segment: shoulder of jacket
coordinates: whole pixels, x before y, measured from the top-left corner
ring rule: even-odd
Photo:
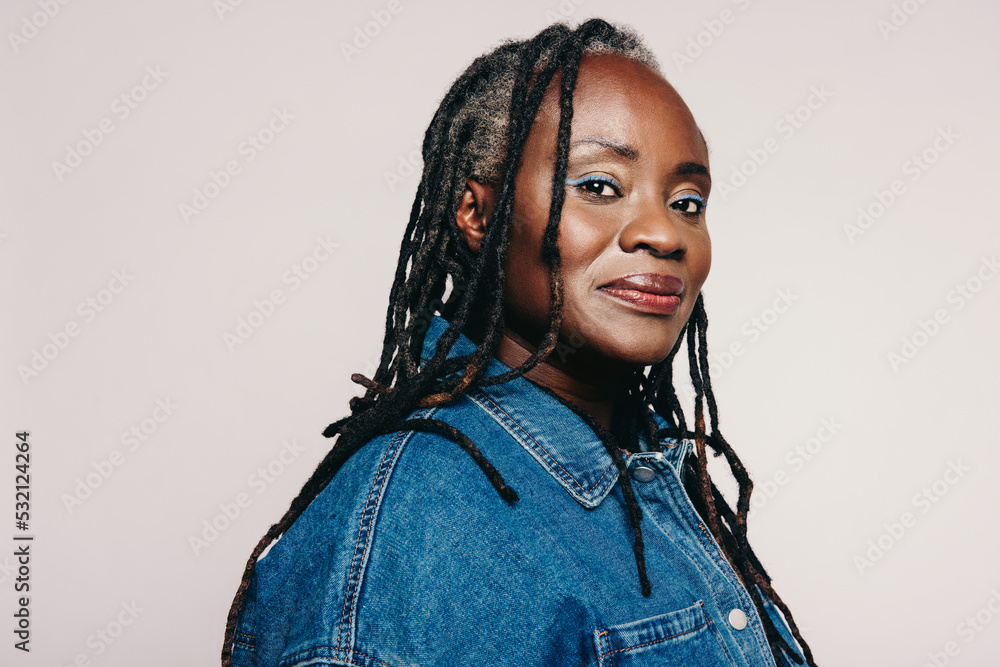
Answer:
[[[293,655],[314,656],[315,651],[329,650],[331,659],[363,648],[372,637],[370,629],[392,614],[392,608],[410,593],[407,587],[423,580],[417,575],[428,567],[451,567],[454,557],[449,545],[497,539],[504,533],[505,504],[473,457],[460,444],[442,434],[404,426],[399,430],[372,437],[346,460],[329,483],[258,564],[249,615],[239,627],[259,654],[289,659]],[[433,419],[447,423],[468,436],[477,447],[497,453],[492,462],[505,471],[501,453],[509,436],[472,398],[464,397],[450,404],[411,412],[405,419]]]
[[[370,439],[347,459],[330,482],[315,500],[326,498],[343,510],[356,509],[385,492],[387,488],[420,483],[438,471],[446,474],[476,469],[477,465],[460,443],[433,427],[425,428],[407,425],[401,422],[425,419],[443,422],[460,433],[480,451],[495,449],[494,441],[509,437],[501,426],[474,400],[466,395],[453,402],[442,406],[413,410],[397,424],[399,430],[378,435]],[[397,469],[401,464],[405,469],[404,474],[396,475]]]

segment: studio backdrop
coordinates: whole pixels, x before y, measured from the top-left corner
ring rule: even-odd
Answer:
[[[797,2],[793,0],[470,2],[422,0],[194,0],[150,2],[8,0],[0,7],[2,116],[0,177],[0,664],[24,667],[217,665],[226,616],[247,557],[332,444],[320,432],[348,412],[352,372],[372,373],[380,353],[389,287],[421,170],[421,138],[444,91],[472,59],[508,37],[527,37],[551,22],[597,16],[637,28],[692,111],[709,143],[713,188],[707,212],[715,255],[705,288],[713,378],[724,432],[755,479],[749,536],[822,665],[993,667],[1000,652],[999,444],[1000,235],[997,219],[1000,5],[985,0]]]

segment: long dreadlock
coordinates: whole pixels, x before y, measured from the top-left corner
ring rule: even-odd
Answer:
[[[350,377],[366,391],[350,401],[351,414],[329,425],[322,434],[337,439],[281,519],[268,530],[251,554],[228,616],[221,664],[230,666],[236,625],[260,554],[290,527],[351,455],[374,437],[397,431],[433,432],[455,442],[471,456],[506,503],[516,503],[518,496],[465,433],[440,420],[408,417],[414,410],[453,402],[473,387],[503,383],[524,374],[556,350],[562,326],[563,287],[557,239],[565,188],[574,89],[581,59],[585,54],[614,53],[660,71],[655,58],[633,31],[594,18],[573,29],[558,23],[523,41],[510,40],[475,60],[454,83],[441,102],[425,134],[422,147],[425,166],[402,241],[386,317],[386,331],[379,365],[371,379],[356,373]],[[643,596],[652,594],[644,562],[640,509],[621,451],[637,451],[640,429],[651,444],[665,437],[694,439],[696,452],[685,460],[685,488],[708,531],[747,588],[758,611],[772,650],[800,665],[803,660],[781,636],[764,607],[765,598],[779,606],[810,666],[816,667],[810,650],[747,540],[746,521],[752,484],[746,470],[718,428],[718,412],[709,375],[704,301],[700,294],[690,319],[668,358],[631,378],[622,398],[627,422],[612,432],[574,405],[549,392],[579,415],[598,435],[617,467],[634,537],[633,548]],[[504,264],[513,217],[515,182],[525,143],[546,91],[559,72],[559,122],[551,204],[541,252],[549,267],[550,325],[533,354],[520,365],[496,376],[483,376],[503,335]],[[469,177],[498,186],[497,202],[478,252],[469,250],[453,216]],[[690,430],[673,384],[672,365],[683,339],[686,343],[691,381],[695,390],[695,429]],[[735,511],[708,476],[706,448],[725,458],[740,487]],[[448,358],[451,347],[472,317],[482,318],[483,340],[472,354]],[[430,359],[422,363],[420,356],[429,319],[439,312],[449,321]],[[656,412],[674,426],[659,430],[652,413]],[[704,410],[707,402],[709,423],[706,429]]]

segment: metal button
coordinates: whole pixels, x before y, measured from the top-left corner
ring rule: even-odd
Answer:
[[[737,631],[743,630],[747,625],[747,616],[740,608],[734,608],[729,612],[728,619],[729,624]]]
[[[636,466],[632,471],[633,478],[640,482],[651,482],[655,477],[655,471],[651,468],[644,466]]]

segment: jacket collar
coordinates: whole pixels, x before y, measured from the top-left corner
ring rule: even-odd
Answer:
[[[598,506],[617,482],[618,472],[604,445],[591,428],[574,412],[524,377],[518,377],[506,383],[474,388],[465,395],[484,410],[526,449],[537,462],[580,504],[589,508]],[[668,463],[679,473],[684,458],[692,449],[692,441],[667,438],[660,440],[658,448],[649,446],[645,436],[640,436],[643,448],[653,450],[639,454],[623,454],[629,466],[641,459],[653,459],[657,464]],[[437,340],[449,325],[449,321],[434,315],[425,336],[422,357],[425,361],[434,355]],[[471,354],[476,348],[475,343],[460,333],[447,356],[451,357]],[[485,373],[487,377],[510,370],[508,366],[493,358]],[[657,425],[662,428],[669,424],[656,414]]]

